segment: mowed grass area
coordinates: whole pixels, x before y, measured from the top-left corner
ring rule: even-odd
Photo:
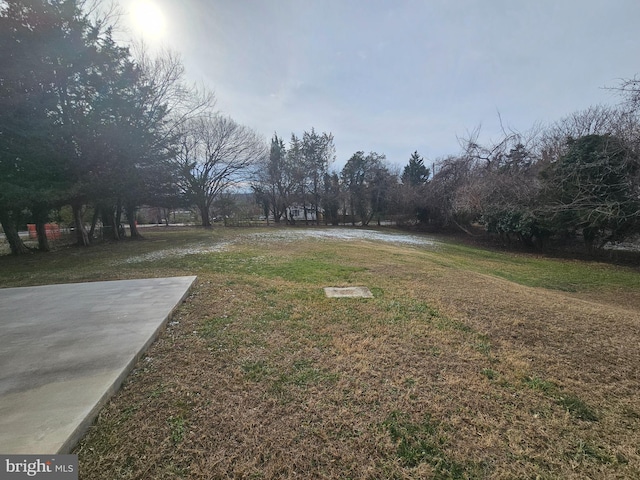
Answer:
[[[282,242],[282,230],[169,230],[146,231],[147,241],[100,245],[86,249],[71,248],[24,258],[0,257],[0,285],[5,287],[51,283],[197,274],[198,282],[169,325],[106,407],[75,451],[80,459],[80,479],[336,478],[405,479],[446,478],[640,478],[640,273],[637,269],[519,254],[507,254],[448,243],[415,246],[378,241],[302,238]],[[368,285],[374,299],[327,299],[323,286]]]

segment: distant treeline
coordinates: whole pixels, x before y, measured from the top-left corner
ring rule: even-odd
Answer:
[[[489,232],[501,235],[506,240],[518,240],[529,246],[541,247],[550,238],[581,238],[589,249],[602,247],[606,242],[622,241],[640,232],[640,166],[639,159],[640,125],[636,100],[640,92],[634,80],[622,84],[620,90],[627,101],[620,107],[597,106],[573,114],[545,128],[538,127],[527,133],[506,132],[499,142],[489,145],[480,145],[477,131],[464,141],[462,153],[437,160],[432,165],[433,172],[425,166],[423,158],[415,151],[402,171],[394,171],[381,154],[356,152],[340,172],[330,172],[324,156],[293,135],[287,150],[282,139],[274,136],[269,157],[265,161],[254,189],[265,210],[276,222],[287,220],[287,206],[294,205],[315,209],[320,207],[326,222],[337,224],[343,216],[362,225],[392,217],[399,224],[412,225],[433,231],[454,229],[468,231],[471,226],[481,225]]]
[[[135,221],[139,206],[197,210],[203,226],[210,226],[213,218],[231,212],[230,192],[251,188],[267,219],[277,222],[294,222],[301,212],[307,222],[368,224],[393,218],[396,223],[434,231],[482,226],[488,231],[538,248],[553,238],[581,238],[590,249],[630,238],[640,231],[639,99],[640,85],[635,78],[620,83],[621,104],[615,107],[595,106],[525,133],[506,130],[498,143],[482,145],[478,130],[463,142],[461,153],[427,162],[415,151],[404,167],[394,168],[381,152],[354,152],[340,172],[330,169],[335,157],[333,134],[306,130],[300,138],[293,133],[287,145],[276,133],[269,148],[266,141],[252,130],[215,111],[213,94],[186,83],[183,65],[177,56],[167,52],[153,57],[143,50],[123,47],[113,40],[110,16],[90,17],[79,0],[4,0],[0,8],[0,223],[14,255],[28,252],[17,231],[25,223],[35,223],[40,250],[49,250],[45,224],[59,216],[62,208],[71,211],[77,244],[89,245],[99,224],[117,241],[127,230],[132,238],[140,238]],[[118,228],[126,217],[130,229]]]

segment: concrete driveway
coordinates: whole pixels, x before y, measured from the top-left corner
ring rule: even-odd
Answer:
[[[0,289],[0,454],[45,454],[68,453],[88,428],[100,409],[118,388],[137,360],[156,337],[176,306],[183,302],[196,276],[84,283]]]

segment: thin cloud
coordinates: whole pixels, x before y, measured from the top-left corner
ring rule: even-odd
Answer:
[[[615,85],[619,79],[635,76],[640,50],[636,24],[640,14],[640,2],[629,0],[568,2],[545,0],[531,2],[458,0],[346,2],[342,0],[313,1],[307,0],[241,1],[157,0],[169,20],[170,46],[180,51],[194,80],[207,82],[216,92],[218,107],[238,121],[254,128],[268,138],[276,131],[285,138],[311,128],[334,133],[338,162],[345,161],[357,150],[384,152],[389,160],[405,165],[414,149],[429,159],[459,152],[458,138],[482,123],[482,138],[498,138],[501,130],[498,111],[504,124],[523,131],[540,122],[552,122],[570,113],[598,103],[612,103],[611,93],[601,87]]]

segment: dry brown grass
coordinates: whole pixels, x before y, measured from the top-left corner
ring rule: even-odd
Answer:
[[[229,254],[210,254],[186,265],[170,264],[172,274],[183,268],[198,274],[198,283],[171,323],[103,411],[75,452],[79,455],[81,479],[240,478],[636,478],[640,477],[640,352],[640,315],[633,291],[617,292],[631,302],[623,305],[608,291],[568,293],[528,287],[441,261],[446,254],[422,249],[365,242],[342,244],[308,241],[257,249],[249,243],[234,246]],[[326,299],[322,286],[368,285],[375,299]],[[307,257],[324,272],[299,270]],[[232,271],[217,267],[234,264]]]

